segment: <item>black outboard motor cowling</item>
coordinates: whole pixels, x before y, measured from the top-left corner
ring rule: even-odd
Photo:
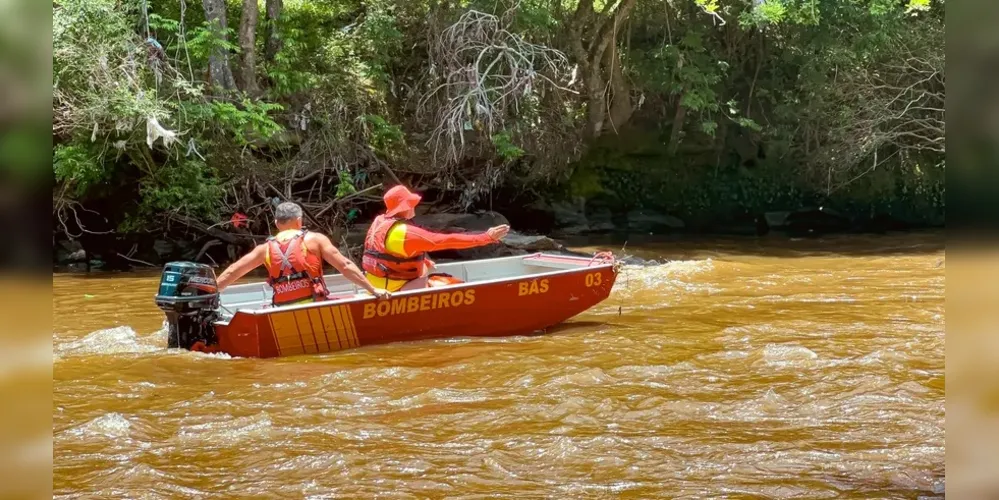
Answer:
[[[190,349],[200,341],[207,347],[217,343],[213,323],[218,318],[219,296],[216,277],[213,268],[207,265],[190,262],[169,262],[165,266],[162,274],[158,293],[155,298],[156,305],[165,313],[168,324],[168,347]]]

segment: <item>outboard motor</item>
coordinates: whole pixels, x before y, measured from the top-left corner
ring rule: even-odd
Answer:
[[[214,269],[207,265],[190,262],[169,262],[165,266],[162,274],[158,293],[155,298],[156,305],[165,313],[168,324],[168,348],[181,348],[191,350],[199,341],[206,347],[217,343],[213,323],[218,318],[219,294]]]

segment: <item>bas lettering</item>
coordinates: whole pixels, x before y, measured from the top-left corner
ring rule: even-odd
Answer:
[[[363,314],[363,319],[370,319],[376,316],[380,317],[424,311],[473,305],[475,298],[475,290],[470,290],[447,292],[429,295],[406,297],[386,301],[372,302],[365,304]]]
[[[549,288],[549,279],[543,279],[541,280],[533,280],[529,282],[522,282],[518,283],[518,295],[521,296],[540,294],[548,293]]]

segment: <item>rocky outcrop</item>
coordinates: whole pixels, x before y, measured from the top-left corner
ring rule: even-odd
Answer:
[[[791,213],[787,216],[783,230],[792,236],[818,236],[823,234],[844,232],[849,230],[852,225],[851,220],[832,210],[821,206],[816,208],[799,210]]]
[[[672,232],[685,229],[686,225],[683,221],[674,216],[648,209],[636,210],[615,216],[610,209],[600,208],[593,210],[588,215],[583,207],[567,203],[552,205],[556,223],[556,234],[567,237],[584,235],[605,234],[617,232],[623,233],[644,234],[653,233],[658,234]]]
[[[791,213],[790,211],[772,211],[764,213],[764,218],[769,228],[774,229],[779,229],[786,226],[786,222]]]
[[[167,260],[171,258],[176,249],[176,245],[169,241],[162,239],[156,239],[153,244],[152,250],[160,260]]]
[[[614,214],[608,209],[600,209],[588,216],[588,232],[592,234],[604,234],[616,231],[618,228],[614,221]]]
[[[56,252],[56,263],[60,265],[67,265],[77,263],[85,263],[87,260],[87,253],[80,242],[76,240],[64,240],[59,242]]]
[[[501,243],[506,246],[513,249],[520,250],[530,253],[548,251],[562,251],[565,247],[555,240],[546,236],[538,235],[526,235],[511,231],[507,236],[502,239]]]
[[[555,222],[555,227],[558,233],[566,235],[578,235],[586,233],[590,231],[590,225],[585,213],[583,205],[567,203],[563,202],[552,205],[551,210],[554,216]]]
[[[665,214],[650,210],[633,210],[627,214],[627,218],[628,230],[632,232],[648,233],[653,232],[666,232],[685,229],[685,225],[683,221],[675,217]]]
[[[432,231],[447,233],[474,232],[483,232],[493,227],[510,223],[502,214],[494,212],[480,212],[472,214],[451,214],[443,213],[418,215],[411,220],[414,224]]]

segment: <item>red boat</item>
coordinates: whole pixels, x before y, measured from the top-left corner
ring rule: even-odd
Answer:
[[[434,271],[450,277],[429,288],[395,293],[390,299],[378,301],[338,274],[325,276],[332,299],[317,303],[271,307],[271,288],[265,283],[235,285],[212,297],[210,289],[215,273],[200,264],[172,263],[165,268],[157,303],[166,312],[170,326],[170,346],[213,352],[223,352],[233,356],[265,358],[329,352],[391,342],[474,336],[503,337],[541,332],[589,309],[609,296],[619,269],[613,257],[603,253],[592,258],[540,253],[531,255],[442,264]]]

